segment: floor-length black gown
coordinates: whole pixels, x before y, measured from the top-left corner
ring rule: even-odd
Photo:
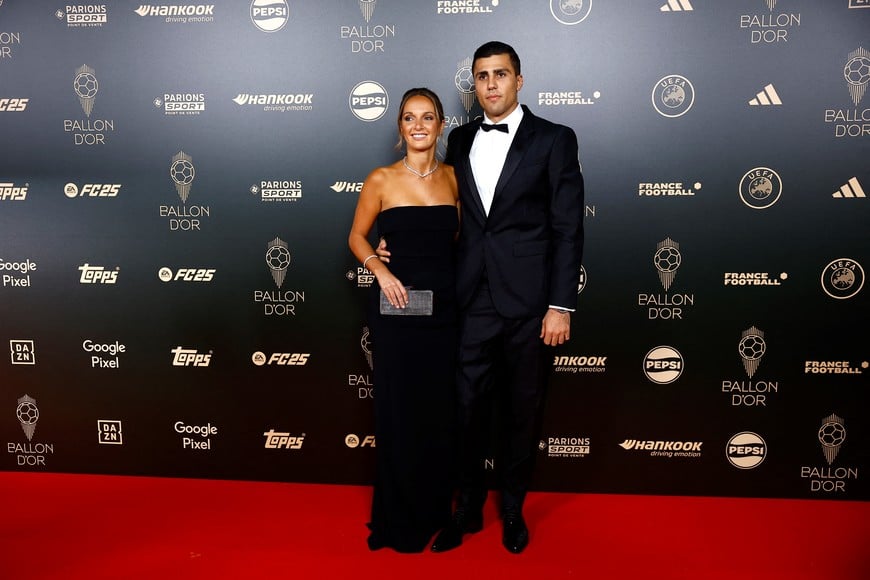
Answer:
[[[368,313],[373,359],[376,450],[376,471],[368,545],[372,549],[389,547],[402,552],[422,552],[434,534],[448,522],[451,514],[451,489],[453,464],[455,375],[457,336],[454,279],[454,241],[458,226],[457,207],[448,205],[430,206],[400,206],[386,209],[378,215],[378,233],[386,239],[391,256],[389,269],[405,286],[434,292],[433,316],[400,316],[380,315],[378,308],[379,287],[374,284]]]

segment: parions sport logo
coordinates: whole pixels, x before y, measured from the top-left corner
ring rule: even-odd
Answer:
[[[538,444],[538,450],[546,452],[548,457],[555,458],[580,458],[585,457],[590,454],[590,437],[562,436],[549,436],[544,439],[541,439]]]
[[[161,97],[157,97],[152,101],[156,109],[163,111],[164,115],[169,116],[186,116],[199,115],[206,110],[206,99],[204,93],[164,93]]]
[[[61,21],[65,21],[68,28],[101,27],[107,23],[108,19],[108,13],[106,4],[89,4],[85,5],[66,5],[64,9],[58,9],[55,13],[56,18]]]
[[[250,7],[250,15],[252,23],[260,30],[267,33],[270,33],[282,30],[289,20],[289,7],[286,0],[252,0]]]
[[[349,99],[349,107],[353,115],[360,120],[366,122],[373,122],[383,117],[387,110],[389,103],[389,98],[386,90],[380,83],[368,80],[369,81],[363,81],[354,86],[350,92]]]
[[[270,203],[279,202],[295,202],[303,198],[302,180],[262,180],[250,186],[249,190],[251,194],[258,196],[261,201]]]

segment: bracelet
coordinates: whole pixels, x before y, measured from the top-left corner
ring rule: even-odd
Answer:
[[[378,258],[377,254],[373,254],[369,256],[365,258],[365,259],[363,262],[363,268],[366,269],[367,262],[371,259],[374,258]]]

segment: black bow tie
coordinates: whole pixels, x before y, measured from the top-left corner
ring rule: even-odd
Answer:
[[[481,123],[480,128],[486,132],[490,131],[495,130],[503,132],[507,134],[509,132],[507,124],[493,124]]]

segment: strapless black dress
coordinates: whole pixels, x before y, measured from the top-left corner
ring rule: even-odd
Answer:
[[[433,290],[433,316],[389,316],[379,314],[379,286],[374,284],[368,311],[373,363],[376,448],[376,472],[368,544],[371,549],[389,547],[401,552],[418,552],[424,550],[433,535],[449,521],[451,514],[452,475],[454,467],[455,376],[457,348],[457,311],[455,302],[454,241],[458,226],[458,213],[453,205],[393,207],[378,215],[378,233],[386,239],[391,254],[390,271],[406,286],[423,290]]]

